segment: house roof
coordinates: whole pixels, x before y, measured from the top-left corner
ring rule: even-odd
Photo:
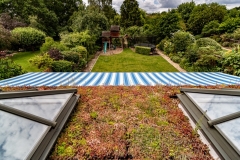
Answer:
[[[185,85],[193,85],[197,86],[202,85],[218,85],[222,84],[227,85],[235,85],[240,83],[240,77],[235,76],[226,74],[219,72],[30,72],[25,74],[11,78],[0,81],[0,86],[62,86],[132,86],[141,85],[145,86],[166,85],[178,86]]]

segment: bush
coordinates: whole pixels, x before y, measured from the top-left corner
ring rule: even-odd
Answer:
[[[86,48],[82,46],[77,46],[75,47],[70,49],[71,51],[79,53],[83,59],[84,58],[86,60],[87,60],[87,56],[88,57]]]
[[[222,67],[224,72],[226,73],[235,75],[240,76],[240,63],[239,65],[240,59],[240,54],[238,53],[233,52],[231,53],[226,54],[223,56]]]
[[[218,28],[220,24],[219,24],[217,20],[213,20],[215,21],[212,21],[207,24],[203,27],[202,32],[201,34],[205,37],[207,37],[218,34],[219,32]]]
[[[220,24],[219,29],[220,33],[225,33],[225,32],[229,33],[233,33],[235,29],[236,30],[240,24],[240,17],[237,18],[229,18],[225,21]]]
[[[145,55],[149,55],[151,50],[151,48],[149,47],[136,46],[135,48],[135,52],[141,54]]]
[[[29,60],[29,61],[32,65],[36,66],[40,69],[45,69],[50,68],[53,61],[53,59],[46,53],[41,56],[38,55],[30,59]]]
[[[194,36],[189,33],[190,32],[179,31],[177,32],[175,32],[173,36],[172,41],[173,42],[175,47],[174,51],[175,53],[180,52],[184,52],[186,51],[188,46],[193,43],[195,42],[195,40]]]
[[[164,52],[165,54],[169,54],[174,52],[174,49],[175,47],[173,43],[169,41],[166,41],[164,44]]]
[[[159,44],[157,46],[158,49],[162,51],[164,50],[164,45],[167,40],[168,39],[165,39],[161,40]]]
[[[41,47],[40,50],[42,53],[48,52],[50,49],[56,49],[60,51],[64,51],[70,49],[62,43],[58,42],[56,42],[52,39],[54,38],[48,37],[47,38],[46,36],[45,41]]]
[[[16,29],[12,30],[12,35],[18,42],[21,48],[28,50],[38,50],[40,46],[44,43],[44,40],[46,36],[45,33],[39,30],[29,27],[21,27],[17,28],[14,28]]]
[[[95,45],[96,39],[92,36],[90,35],[88,30],[87,30],[83,32],[77,32],[66,34],[62,34],[61,37],[61,43],[62,43],[68,47],[71,48],[73,48],[77,46],[82,46],[86,47],[88,53],[91,54],[95,53],[96,52],[96,48]]]
[[[180,63],[181,62],[181,58],[178,56],[171,53],[172,54],[169,54],[170,59],[174,62],[176,63]]]
[[[68,61],[62,60],[58,61],[54,61],[52,64],[52,71],[55,72],[72,72],[73,70],[73,63]]]
[[[207,47],[208,46],[213,47],[217,50],[219,51],[223,49],[222,48],[221,45],[214,40],[210,38],[201,38],[197,40],[196,43],[198,47]]]
[[[73,51],[66,51],[62,52],[62,54],[64,58],[64,60],[66,60],[74,63],[74,71],[79,71],[84,68],[87,63],[87,61],[83,58],[82,58],[81,54]]]
[[[78,63],[81,57],[82,56],[78,53],[73,51],[63,51],[62,54],[64,58],[64,60],[66,60],[74,63]]]
[[[23,74],[24,72],[21,67],[22,66],[20,66],[16,64],[11,60],[7,58],[1,58],[0,61],[0,80],[9,78]]]
[[[230,42],[223,42],[222,45],[224,47],[230,47]]]
[[[49,57],[55,60],[62,60],[63,58],[62,54],[61,53],[58,49],[51,49],[48,51],[48,55],[51,56]]]
[[[0,25],[0,50],[9,49],[11,48],[11,44],[14,40],[14,39],[11,35],[10,31],[4,28],[2,28],[4,27]]]

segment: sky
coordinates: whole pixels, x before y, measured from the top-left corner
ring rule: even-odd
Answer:
[[[137,0],[140,8],[145,10],[148,13],[158,12],[167,11],[168,9],[175,8],[182,3],[186,2],[190,2],[192,0]],[[209,3],[216,2],[223,5],[226,5],[227,9],[229,9],[240,6],[240,0],[194,0],[196,4]],[[120,6],[122,5],[123,1],[124,0],[112,0],[114,2],[112,3],[114,10],[115,8],[118,13],[120,12]],[[88,0],[82,0],[86,3],[86,5]]]

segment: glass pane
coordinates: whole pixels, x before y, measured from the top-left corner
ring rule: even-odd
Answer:
[[[46,119],[53,120],[55,120],[56,117],[62,109],[62,108],[66,101],[71,95],[71,93],[67,93],[67,94],[46,95],[42,96],[28,97],[21,98],[3,99],[0,100],[0,104],[2,104],[30,113]]]
[[[6,112],[0,111],[0,159],[9,160],[13,160],[26,159],[27,157],[31,152],[35,146],[43,136],[49,127],[47,126],[39,123],[20,117],[14,115]]]
[[[185,93],[192,98],[195,102],[203,111],[207,111],[206,113],[212,120],[220,117],[224,116],[240,111],[240,97],[236,96],[220,95],[209,94],[193,93]]]
[[[240,126],[239,128],[240,124],[240,118],[236,118],[238,119],[231,120],[217,125],[218,128],[219,126],[219,128],[228,138],[236,147],[240,152]]]

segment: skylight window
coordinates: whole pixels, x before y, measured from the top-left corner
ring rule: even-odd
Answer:
[[[0,95],[0,159],[9,159],[13,160],[26,159],[45,159],[49,153],[59,134],[78,101],[79,96],[74,94],[78,91],[75,89],[69,89],[67,90],[43,91],[15,92],[1,92]]]
[[[194,121],[200,125],[201,129],[206,137],[211,143],[219,155],[223,159],[230,159],[234,160],[236,159],[240,159],[240,134],[239,136],[240,130],[240,90],[217,90],[195,89],[181,89],[182,94],[179,94],[178,97],[180,100],[182,105],[188,112]]]

